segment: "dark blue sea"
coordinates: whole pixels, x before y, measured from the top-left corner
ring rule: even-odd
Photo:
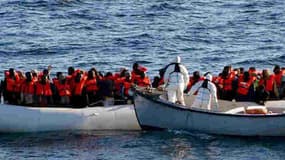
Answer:
[[[169,1],[161,0],[144,1],[140,0],[0,0],[0,78],[3,78],[3,70],[13,67],[18,70],[27,71],[34,69],[41,70],[51,64],[53,68],[52,72],[66,71],[69,66],[85,69],[95,67],[103,73],[109,71],[114,72],[123,67],[131,68],[133,62],[138,62],[148,68],[148,75],[152,78],[158,74],[158,70],[170,62],[179,54],[190,73],[196,70],[203,72],[210,71],[217,74],[226,65],[230,65],[247,68],[253,65],[259,69],[267,68],[271,70],[276,63],[285,67],[285,0],[173,0]],[[175,131],[162,132],[156,131],[140,132],[58,132],[19,134],[0,134],[0,159],[112,159],[116,160],[151,159],[241,159],[250,160],[285,159],[285,138],[259,138],[226,137]]]

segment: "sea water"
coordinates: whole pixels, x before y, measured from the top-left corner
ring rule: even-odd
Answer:
[[[210,71],[217,75],[225,65],[231,65],[235,68],[254,66],[260,70],[266,68],[272,71],[273,65],[277,64],[284,67],[285,57],[284,47],[285,41],[285,0],[230,0],[226,1],[218,0],[173,0],[169,1],[155,0],[151,1],[133,0],[0,0],[0,78],[3,79],[3,71],[12,67],[18,70],[25,71],[36,69],[40,71],[49,65],[53,67],[52,74],[60,71],[67,72],[67,67],[71,66],[87,70],[92,67],[104,73],[109,71],[114,72],[123,66],[131,69],[133,62],[138,62],[148,68],[147,74],[152,78],[158,74],[158,70],[173,60],[175,56],[180,55],[190,74],[197,70],[203,73]],[[253,138],[232,137],[190,133],[181,131],[100,132],[66,132],[0,134],[0,159],[139,159],[284,159],[285,153],[284,138],[257,137]]]

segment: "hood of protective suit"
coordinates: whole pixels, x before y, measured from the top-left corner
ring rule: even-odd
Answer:
[[[205,78],[210,81],[212,81],[212,75],[209,73],[208,73]]]
[[[175,63],[181,63],[181,59],[180,56],[179,56],[175,57],[176,58],[172,61]]]

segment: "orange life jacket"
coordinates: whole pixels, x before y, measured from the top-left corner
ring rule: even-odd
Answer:
[[[262,79],[259,81],[259,85],[264,85],[265,89],[265,91],[271,92],[272,90],[273,92],[274,87],[273,89],[275,81],[274,75],[270,75],[269,79],[266,80]]]
[[[81,79],[79,83],[74,82],[73,87],[74,87],[73,90],[73,95],[77,95],[78,96],[82,95],[82,93],[86,80],[86,78],[85,77],[81,78]]]
[[[238,86],[237,93],[241,95],[247,95],[249,91],[250,85],[251,87],[252,82],[250,79],[248,82],[240,81],[238,82]]]
[[[116,79],[115,79],[114,83],[115,85],[115,89],[116,91],[120,91],[123,84],[125,80],[125,77],[120,77]]]
[[[282,73],[281,70],[279,74],[275,74],[274,77],[277,87],[281,87],[282,76],[284,75]]]
[[[94,79],[87,80],[85,84],[86,87],[86,91],[89,92],[94,92],[98,91],[97,81],[96,78],[92,78]]]
[[[138,79],[137,84],[138,86],[142,87],[146,87],[150,86],[151,83],[149,78],[147,77],[143,78],[142,80],[142,78]]]
[[[56,86],[59,96],[62,96],[60,97],[65,96],[71,96],[71,90],[69,84],[65,83],[64,84],[58,83]]]
[[[128,92],[132,85],[132,82],[124,81],[123,86],[124,84],[124,95],[127,96],[130,94]]]
[[[26,82],[22,83],[21,92],[25,94],[33,94],[34,96],[35,92],[35,84],[32,80],[31,82]]]
[[[8,77],[7,76],[6,81],[7,85],[6,90],[10,92],[19,92],[20,90],[19,88],[21,84],[20,83],[19,77],[16,75],[15,74],[15,79]]]
[[[234,74],[234,72],[230,73],[229,77],[228,77],[225,79],[223,79],[223,90],[226,91],[231,91],[232,89],[232,83],[235,77]]]
[[[39,83],[36,83],[36,95],[39,96],[52,96],[52,91],[50,85],[50,83],[43,84]]]

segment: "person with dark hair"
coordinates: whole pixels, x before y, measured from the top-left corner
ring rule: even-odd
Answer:
[[[88,74],[87,79],[85,84],[86,92],[88,100],[87,103],[90,104],[94,103],[94,102],[98,101],[98,88],[99,90],[97,82],[98,80],[96,74],[97,71],[92,69],[88,71]]]
[[[205,76],[205,80],[197,82],[194,86],[193,86],[188,94],[191,95],[192,95],[197,92],[197,95],[191,107],[201,108],[209,110],[218,110],[218,109],[217,90],[215,84],[211,82],[212,80],[212,76],[210,73],[206,73]]]
[[[98,88],[99,86],[98,93],[98,99],[102,101],[104,106],[109,106],[114,104],[114,95],[115,87],[113,77],[111,72],[107,72],[103,79],[98,81]]]
[[[73,80],[72,85],[72,99],[71,101],[73,105],[73,107],[86,107],[87,104],[86,99],[86,95],[85,93],[86,91],[84,87],[85,86],[86,78],[83,73],[82,71],[77,71],[79,72],[75,72],[76,74]]]
[[[70,85],[67,83],[66,78],[63,74],[62,72],[58,72],[57,75],[57,81],[58,82],[54,83],[56,88],[57,98],[56,96],[57,100],[57,104],[58,103],[62,105],[68,105],[70,104],[71,90]]]
[[[6,79],[5,77],[6,83],[6,89],[7,99],[9,104],[18,104],[18,97],[20,90],[18,87],[20,83],[20,79],[18,75],[14,69],[12,68],[10,68],[8,72],[6,74]]]
[[[204,77],[201,76],[199,71],[194,71],[191,77],[189,78],[189,82],[185,91],[184,92],[186,93],[190,91],[191,87],[197,83],[199,81],[204,80]]]
[[[256,93],[256,101],[261,104],[262,104],[266,103],[264,102],[270,99],[278,99],[279,97],[279,91],[278,93],[276,82],[274,78],[274,75],[270,75],[269,71],[266,69],[265,68],[262,72],[262,76],[259,82]]]
[[[249,90],[254,90],[252,78],[250,76],[249,72],[245,71],[247,72],[244,72],[243,77],[239,78],[238,82],[238,86],[236,98],[237,101],[251,101],[252,99],[252,95],[248,94],[254,92]]]
[[[35,91],[35,82],[33,81],[31,72],[26,72],[25,74],[26,76],[26,80],[22,83],[21,90],[21,102],[26,105],[32,105],[36,102],[34,101]]]
[[[42,76],[40,82],[39,80],[36,84],[36,96],[37,104],[41,106],[53,105],[51,104],[53,104],[52,91],[50,83],[48,79],[47,80],[47,76]]]
[[[226,100],[230,100],[230,101],[234,98],[234,94],[233,85],[235,78],[236,78],[231,66],[225,66],[222,73],[221,77],[222,81],[221,80],[222,84],[218,84],[221,86],[221,90],[222,92],[220,98]]]

